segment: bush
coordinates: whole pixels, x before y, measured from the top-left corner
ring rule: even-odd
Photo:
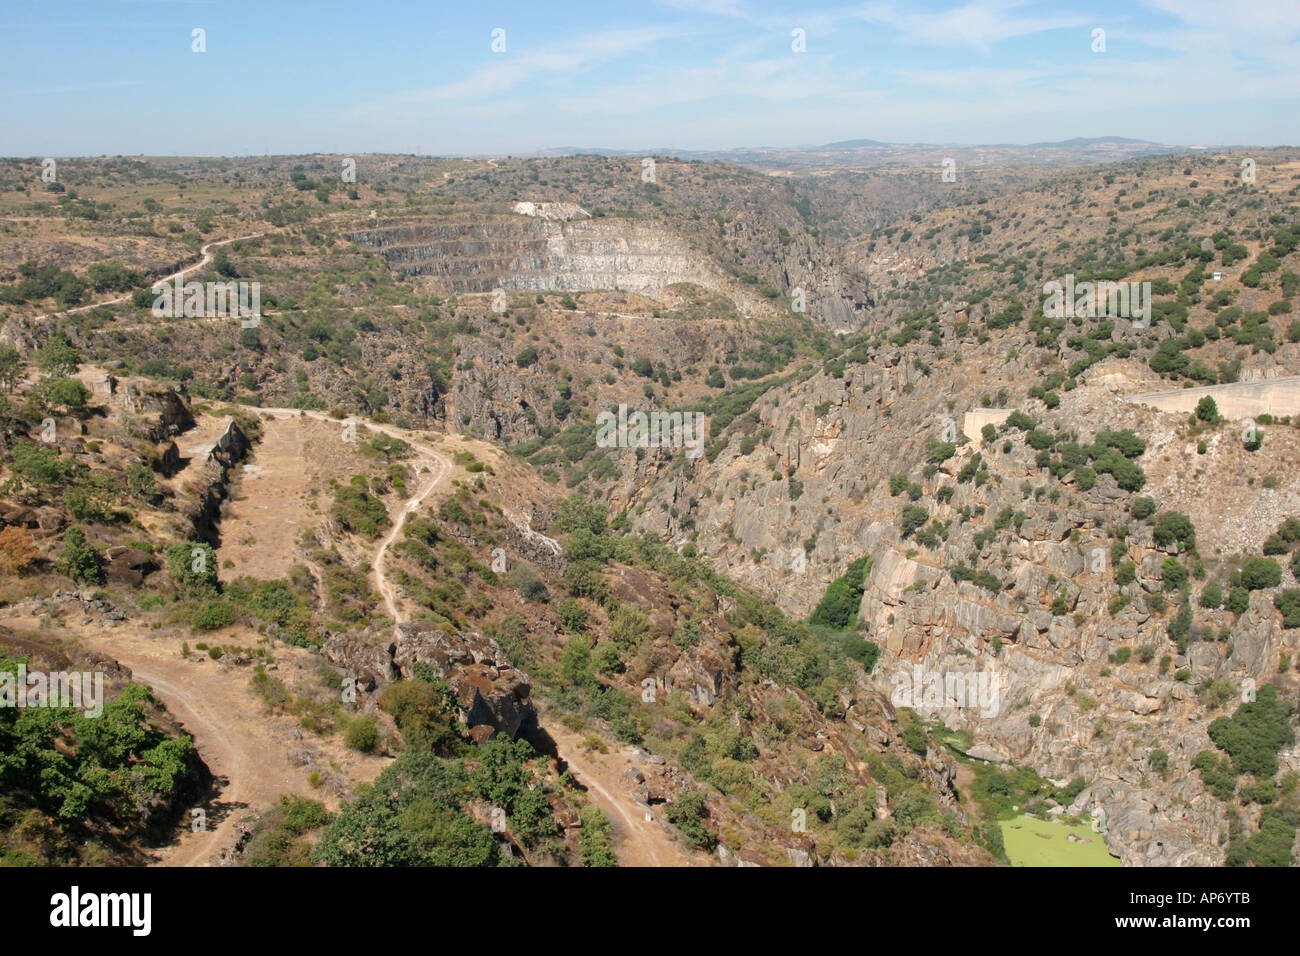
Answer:
[[[584,607],[578,602],[571,598],[567,598],[557,606],[557,614],[563,627],[571,633],[580,633],[586,629],[588,615]]]
[[[532,566],[521,563],[515,565],[511,573],[511,578],[525,600],[531,602],[545,603],[549,598],[549,592],[536,570]]]
[[[86,541],[85,535],[81,528],[75,526],[68,529],[64,538],[64,548],[55,566],[58,570],[78,583],[89,584],[103,583],[104,575],[99,552]]]
[[[457,755],[465,749],[465,742],[460,732],[458,719],[459,707],[449,686],[430,673],[407,680],[396,681],[384,689],[379,702],[382,709],[393,717],[407,749],[430,752],[445,757]]]
[[[367,715],[357,717],[348,722],[344,736],[346,745],[353,750],[369,753],[375,749],[379,741],[379,728],[377,722],[373,716]]]
[[[1206,395],[1199,400],[1194,413],[1199,420],[1213,424],[1220,422],[1220,417],[1216,401],[1210,396]]]
[[[50,377],[41,380],[29,390],[29,400],[38,406],[48,408],[83,409],[91,396],[89,389],[78,379],[63,377]]]
[[[928,512],[924,507],[916,505],[906,505],[902,512],[900,525],[902,537],[906,538],[913,532],[924,525],[928,519]]]
[[[710,832],[704,822],[707,816],[707,805],[702,794],[695,791],[689,791],[681,794],[674,802],[667,805],[666,814],[669,820],[678,830],[689,845],[710,853],[717,845],[716,837]]]
[[[1225,596],[1221,586],[1218,581],[1211,581],[1203,588],[1199,600],[1199,604],[1202,608],[1213,609],[1223,608],[1225,601]]]
[[[1290,723],[1293,706],[1277,696],[1277,690],[1271,685],[1265,685],[1258,690],[1255,700],[1241,704],[1232,717],[1221,717],[1212,722],[1207,729],[1209,736],[1220,749],[1228,753],[1238,774],[1251,774],[1259,778],[1271,778],[1278,772],[1277,753],[1295,742],[1295,733]]]
[[[1236,775],[1233,771],[1231,761],[1226,758],[1217,758],[1212,751],[1206,750],[1197,754],[1192,763],[1193,768],[1199,771],[1203,783],[1217,799],[1227,802],[1232,799],[1236,790]]]
[[[581,865],[589,867],[614,867],[619,864],[612,848],[612,829],[607,817],[600,808],[592,804],[587,804],[580,812],[581,826],[578,833],[579,841],[579,860]]]
[[[187,542],[168,547],[166,563],[169,575],[177,589],[188,595],[203,595],[215,593],[218,587],[217,562],[213,548],[205,542]]]
[[[1278,806],[1268,806],[1261,812],[1259,830],[1246,843],[1246,858],[1257,866],[1285,867],[1294,865],[1292,858],[1296,832],[1300,825],[1300,811]]]
[[[1243,565],[1241,575],[1242,586],[1249,590],[1259,590],[1275,587],[1280,584],[1282,575],[1281,566],[1275,561],[1269,558],[1251,558]]]
[[[927,446],[927,460],[933,463],[941,463],[951,458],[956,452],[956,445],[951,442],[946,442],[930,441]]]
[[[371,788],[361,788],[359,798],[343,806],[337,818],[325,829],[314,853],[314,860],[329,866],[492,866],[501,861],[494,833],[468,815],[461,806],[470,787],[464,767],[457,763],[446,764],[428,752],[406,750],[376,780]],[[513,826],[516,814],[510,813]]]
[[[1144,520],[1154,514],[1156,510],[1156,502],[1151,497],[1140,497],[1135,499],[1129,509],[1132,517],[1137,520]]]
[[[861,603],[866,575],[872,562],[870,556],[864,556],[851,563],[843,575],[831,582],[821,600],[809,618],[809,623],[842,630],[847,629],[856,620]]]
[[[1274,597],[1274,604],[1283,617],[1283,626],[1289,629],[1300,627],[1300,588],[1287,588]]]
[[[234,608],[229,602],[219,599],[207,600],[198,606],[193,613],[191,621],[192,627],[198,631],[210,631],[225,627],[234,622],[236,616]]]
[[[1186,568],[1178,562],[1176,558],[1170,556],[1162,563],[1161,570],[1165,589],[1170,590],[1182,588],[1187,583],[1189,574]]]
[[[34,536],[28,529],[15,525],[9,525],[0,530],[0,574],[7,576],[17,576],[23,574],[34,565],[39,555]]]
[[[1158,546],[1166,547],[1177,542],[1183,550],[1195,548],[1195,530],[1192,522],[1186,514],[1175,512],[1165,512],[1158,516],[1153,532],[1155,542]]]
[[[1284,554],[1289,551],[1289,545],[1279,534],[1273,534],[1266,539],[1263,545],[1263,553],[1267,556],[1274,556]]]

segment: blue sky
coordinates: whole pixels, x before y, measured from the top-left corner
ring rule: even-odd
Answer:
[[[1144,0],[1130,3],[999,0],[787,4],[724,0],[424,3],[411,0],[278,2],[274,0],[5,0],[0,5],[0,156],[331,152],[518,153],[563,146],[706,149],[815,144],[862,137],[897,142],[998,143],[1116,135],[1189,145],[1300,144],[1300,3],[1295,0]],[[206,31],[206,53],[191,52],[193,29]],[[505,30],[505,52],[492,52],[492,31]],[[1105,30],[1105,52],[1093,52],[1096,29]],[[805,52],[793,51],[795,29],[804,31]]]

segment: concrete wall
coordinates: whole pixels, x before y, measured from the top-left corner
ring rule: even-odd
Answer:
[[[1127,400],[1132,403],[1149,405],[1164,411],[1192,413],[1201,398],[1208,395],[1214,398],[1220,414],[1228,419],[1237,420],[1262,414],[1300,416],[1300,375],[1248,382],[1180,389],[1130,396]]]
[[[963,434],[972,441],[982,443],[981,429],[987,424],[1001,425],[1008,418],[1013,409],[1001,409],[976,407],[964,414],[962,428]]]

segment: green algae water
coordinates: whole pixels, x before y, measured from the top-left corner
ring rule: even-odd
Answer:
[[[1103,835],[1093,832],[1088,822],[1069,825],[1059,821],[1046,821],[1024,814],[1015,818],[999,821],[1008,858],[1014,866],[1048,867],[1059,866],[1097,867],[1120,866],[1122,861],[1108,853]],[[1071,834],[1088,843],[1072,842],[1066,838]]]

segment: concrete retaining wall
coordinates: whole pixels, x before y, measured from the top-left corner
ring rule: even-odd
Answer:
[[[1206,395],[1213,396],[1221,416],[1234,420],[1266,414],[1277,416],[1289,415],[1300,416],[1300,376],[1287,377],[1229,384],[1189,388],[1143,394],[1129,397],[1128,402],[1148,405],[1164,411],[1192,413],[1200,399]]]

